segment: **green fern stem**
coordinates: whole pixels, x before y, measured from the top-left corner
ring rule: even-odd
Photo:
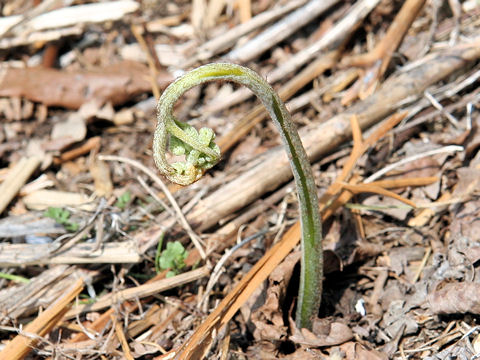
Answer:
[[[322,291],[323,262],[321,222],[315,185],[311,167],[297,131],[284,104],[272,87],[254,71],[238,65],[225,63],[216,63],[202,66],[193,70],[174,81],[163,93],[158,104],[158,124],[154,135],[153,148],[154,160],[161,173],[173,182],[183,185],[188,185],[198,180],[206,170],[215,165],[220,159],[220,150],[214,142],[215,135],[211,129],[203,128],[198,131],[189,125],[178,121],[173,115],[174,104],[186,91],[195,86],[212,80],[225,80],[241,84],[249,88],[264,104],[281,135],[294,175],[300,206],[302,233],[302,252],[300,286],[297,306],[296,321],[297,327],[311,329],[313,318],[317,315],[320,304]],[[185,155],[186,162],[170,164],[166,159],[167,143],[174,155]]]

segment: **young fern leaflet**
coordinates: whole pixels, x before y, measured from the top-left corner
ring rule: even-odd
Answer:
[[[173,115],[174,104],[186,91],[195,86],[212,80],[225,80],[241,84],[249,88],[261,101],[268,111],[280,134],[289,158],[295,181],[299,200],[302,230],[302,252],[300,286],[297,306],[296,321],[297,327],[311,329],[313,318],[317,315],[321,300],[323,269],[322,235],[321,222],[315,185],[311,167],[297,131],[283,102],[271,86],[255,72],[239,65],[224,63],[216,63],[202,66],[189,72],[176,80],[166,89],[159,100],[157,111],[158,122],[153,141],[153,154],[155,162],[161,173],[171,181],[183,185],[188,185],[198,180],[206,170],[214,166],[220,159],[220,150],[214,142],[215,134],[210,128],[203,128],[198,131],[189,125],[178,121]],[[167,144],[174,155],[185,155],[185,162],[169,164],[166,159]]]

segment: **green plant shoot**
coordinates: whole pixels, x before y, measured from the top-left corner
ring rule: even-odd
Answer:
[[[45,212],[44,214],[45,216],[53,219],[58,223],[64,226],[67,231],[71,231],[74,232],[78,230],[79,226],[79,224],[70,220],[71,213],[68,210],[56,207],[49,207]]]
[[[278,95],[268,83],[255,72],[242,66],[225,63],[216,63],[202,66],[191,71],[173,82],[163,93],[159,101],[157,109],[158,122],[153,141],[153,154],[155,162],[161,173],[173,182],[183,185],[188,185],[198,180],[206,170],[214,166],[220,159],[220,150],[214,141],[215,135],[212,129],[203,128],[198,131],[189,125],[178,121],[173,114],[174,104],[186,91],[195,86],[212,80],[226,80],[241,84],[249,88],[264,104],[281,135],[293,172],[299,200],[302,230],[302,252],[300,286],[297,305],[296,320],[297,327],[311,329],[313,318],[317,315],[320,304],[322,291],[323,263],[321,222],[315,185],[312,170],[307,156],[289,113]],[[167,143],[173,155],[185,155],[185,162],[169,164],[166,159]]]
[[[184,261],[188,255],[188,253],[182,244],[178,240],[173,242],[168,242],[165,250],[163,250],[159,258],[158,263],[160,269],[165,270],[170,269],[166,276],[167,278],[178,274],[180,270],[184,268],[186,265]]]
[[[130,201],[131,199],[131,192],[127,190],[121,195],[118,198],[114,205],[115,206],[122,210],[123,210]]]

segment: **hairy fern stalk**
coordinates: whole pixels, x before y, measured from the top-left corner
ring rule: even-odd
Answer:
[[[317,194],[311,167],[297,131],[285,106],[278,95],[268,83],[255,72],[239,65],[224,63],[216,63],[202,66],[191,71],[174,81],[164,92],[159,100],[157,111],[158,124],[154,135],[153,154],[156,165],[162,174],[171,181],[183,185],[188,185],[200,179],[204,172],[215,165],[220,159],[220,148],[214,143],[215,135],[212,129],[206,128],[198,130],[187,124],[179,121],[173,116],[173,108],[176,102],[186,91],[195,86],[212,80],[226,80],[241,84],[249,88],[261,101],[268,111],[280,134],[292,168],[299,200],[302,230],[302,254],[300,283],[296,316],[297,327],[311,329],[313,318],[317,315],[321,300],[323,269],[322,234]],[[174,155],[185,155],[185,161],[169,164],[166,159],[167,146]]]

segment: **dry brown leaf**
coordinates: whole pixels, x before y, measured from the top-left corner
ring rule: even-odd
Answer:
[[[477,197],[473,197],[474,193],[479,191],[480,187],[480,169],[470,168],[462,168],[457,170],[458,182],[453,194],[453,198],[459,199],[465,201],[461,204],[456,204],[451,207],[453,214],[452,221],[450,225],[450,231],[454,234],[459,234],[473,240],[478,240],[478,235],[480,232],[480,201]]]
[[[467,168],[461,168],[457,170],[458,181],[454,192],[453,193],[454,197],[464,198],[467,197],[475,191],[480,190],[480,169],[471,167]]]
[[[408,163],[402,166],[397,169],[395,178],[406,178],[425,177],[429,177],[438,176],[440,171],[440,164],[438,160],[433,157],[423,157]]]
[[[63,148],[77,142],[84,140],[87,133],[86,121],[81,117],[76,114],[73,114],[65,121],[57,123],[53,126],[51,136],[52,140],[58,143],[62,144]]]
[[[263,341],[249,347],[247,351],[247,358],[250,359],[274,360],[279,358],[278,356],[278,352],[276,349],[276,345],[271,342],[267,341]]]
[[[340,349],[345,355],[343,359],[348,360],[384,360],[388,359],[387,355],[381,353],[377,351],[372,349],[368,349],[362,345],[358,343],[353,342],[349,342],[340,346]]]
[[[465,253],[465,255],[468,260],[471,264],[473,264],[480,260],[480,246],[473,246],[475,247],[470,247]]]
[[[384,246],[380,244],[376,244],[364,241],[362,241],[357,243],[355,248],[348,260],[344,265],[345,266],[358,262],[365,261],[366,259],[370,259],[380,254],[385,250]]]
[[[432,313],[437,314],[462,314],[467,313],[480,314],[480,284],[472,282],[462,282],[460,283],[457,282],[453,283],[446,283],[439,289],[428,295],[428,302]]]
[[[302,347],[298,349],[295,352],[284,357],[281,359],[290,360],[315,360],[324,359],[325,357],[324,358],[319,350]]]
[[[389,305],[388,309],[383,316],[382,323],[386,333],[393,339],[397,336],[415,334],[418,330],[418,324],[408,312],[404,298],[399,300],[391,301]]]
[[[332,273],[336,271],[342,271],[344,266],[343,262],[340,256],[334,251],[326,249],[324,249],[323,257],[324,257],[323,263],[324,269],[324,274],[327,274]]]
[[[286,337],[287,333],[287,328],[284,322],[281,306],[286,295],[287,287],[293,272],[294,268],[301,256],[301,252],[295,252],[288,255],[285,259],[272,273],[269,278],[269,285],[264,304],[251,314],[251,320],[255,327],[253,333],[255,340],[279,340]]]
[[[314,319],[312,332],[307,329],[297,329],[292,322],[291,326],[293,327],[294,334],[288,338],[295,343],[315,347],[332,346],[341,344],[353,339],[353,333],[350,328],[350,327],[342,323],[336,322],[332,322],[327,319]]]
[[[390,264],[389,269],[399,276],[407,273],[413,271],[409,267],[411,263],[420,261],[423,257],[425,253],[425,247],[413,247],[403,246],[401,247],[393,248],[389,251],[388,256],[389,262]]]

